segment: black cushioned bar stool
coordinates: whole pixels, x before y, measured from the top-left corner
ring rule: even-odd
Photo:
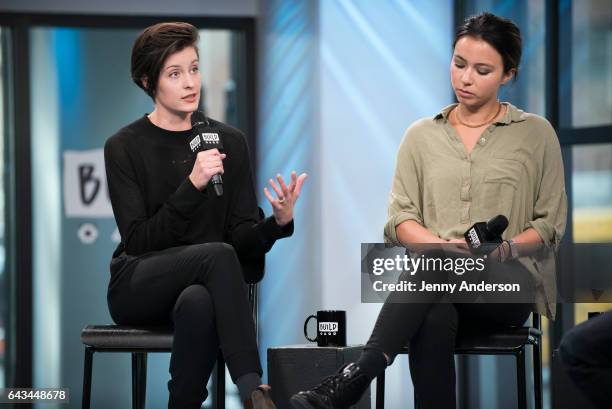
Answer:
[[[154,352],[171,352],[173,337],[173,327],[158,327],[111,325],[89,325],[82,330],[81,339],[85,347],[82,409],[90,409],[93,357],[95,352],[132,353],[132,409],[144,409],[146,397],[147,354]],[[225,363],[221,352],[219,352],[216,370],[216,383],[215,392],[212,397],[214,408],[221,409],[225,408]],[[257,284],[249,284],[248,289],[249,300],[253,312],[256,329],[257,327]]]
[[[530,344],[533,349],[533,365],[535,409],[543,409],[542,382],[541,319],[539,314],[532,313],[532,326],[512,327],[497,329],[493,331],[471,332],[459,333],[455,349],[455,354],[479,355],[514,355],[516,359],[518,404],[519,409],[527,409],[526,364],[525,347]],[[384,373],[377,378],[376,391],[376,409],[384,409],[385,376]],[[407,346],[399,353],[406,354],[410,353]],[[414,400],[416,409],[418,408],[418,400],[415,392]]]

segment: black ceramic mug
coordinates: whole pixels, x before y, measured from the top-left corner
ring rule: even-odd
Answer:
[[[317,311],[316,315],[310,315],[306,320],[304,324],[304,334],[307,340],[313,342],[317,342],[317,346],[346,346],[346,311],[338,310],[327,310],[323,311]],[[317,322],[317,336],[313,339],[308,336],[307,328],[308,322],[313,318],[315,318]]]

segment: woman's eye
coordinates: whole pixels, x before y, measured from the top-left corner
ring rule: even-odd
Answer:
[[[458,68],[464,68],[464,65],[456,63],[455,62],[455,66]]]
[[[486,75],[490,73],[489,71],[479,71],[477,72],[481,75]]]
[[[193,67],[192,69],[192,73],[193,71],[194,73],[199,71],[199,67]]]
[[[178,72],[174,71],[176,72],[171,72],[169,75],[169,77],[174,78],[178,77]]]

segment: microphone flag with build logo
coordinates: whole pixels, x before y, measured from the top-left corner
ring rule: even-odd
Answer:
[[[508,219],[503,215],[498,215],[485,222],[477,222],[465,232],[464,236],[467,243],[473,253],[478,254],[487,254],[495,249],[502,241],[502,234],[508,225]]]
[[[223,152],[223,145],[220,136],[219,130],[211,124],[207,117],[200,111],[195,111],[192,113],[191,120],[193,135],[189,141],[189,147],[191,152],[197,155],[198,152],[217,148],[219,152]],[[223,195],[223,182],[221,174],[214,174],[210,181],[218,198]]]

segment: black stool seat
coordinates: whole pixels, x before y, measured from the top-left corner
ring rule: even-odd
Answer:
[[[532,327],[507,327],[493,331],[477,331],[471,330],[459,333],[457,339],[455,350],[455,354],[502,354],[505,352],[511,354],[527,345],[536,345],[542,334],[540,330]],[[409,353],[409,347],[405,346],[399,354],[405,354]]]
[[[543,405],[542,389],[541,322],[539,314],[532,313],[532,326],[510,327],[504,327],[481,329],[473,326],[461,327],[457,336],[454,354],[483,355],[514,355],[516,359],[517,385],[517,401],[520,409],[527,409],[527,393],[525,367],[526,367],[525,348],[529,344],[533,349],[533,374],[535,409],[542,409]],[[376,390],[376,409],[384,409],[385,379],[384,371],[377,379]],[[409,354],[409,346],[405,346],[399,353],[404,354]],[[415,390],[414,407],[419,409],[419,404]]]
[[[174,327],[170,324],[166,326],[126,325],[88,325],[81,331],[81,340],[85,347],[83,390],[82,409],[90,409],[93,356],[96,352],[108,352],[112,353],[129,352],[132,356],[132,409],[144,409],[146,393],[147,357],[148,352],[171,352]],[[216,377],[213,381],[216,392],[213,396],[212,408],[221,409],[225,407],[225,363],[221,351],[219,351],[217,361]],[[257,318],[257,285],[251,282],[248,286],[248,296],[256,328]],[[263,268],[263,262],[260,267]]]
[[[135,350],[140,349],[152,351],[155,350],[171,350],[173,338],[173,328],[170,326],[134,326],[112,325],[89,325],[82,330],[81,335],[81,340],[85,345],[99,349],[124,349]]]
[[[508,327],[499,329],[494,332],[488,331],[483,331],[460,333],[457,342],[455,349],[455,353],[460,354],[477,354],[481,353],[486,354],[493,352],[500,354],[505,350],[511,353],[522,348],[526,345],[536,345],[542,334],[540,330],[532,327]]]
[[[171,352],[173,340],[173,327],[170,322],[168,326],[124,325],[88,325],[81,331],[81,340],[85,347],[82,409],[90,409],[93,356],[96,352],[120,353],[129,352],[132,356],[132,409],[145,409],[147,365],[147,353],[152,352]],[[245,281],[248,285],[248,297],[255,325],[257,329],[257,283],[264,277],[265,257],[258,257],[244,261],[242,265]],[[219,350],[217,361],[216,377],[212,379],[216,392],[213,396],[212,408],[221,409],[225,407],[225,364],[223,354]],[[258,208],[260,221],[265,217],[262,209]]]

